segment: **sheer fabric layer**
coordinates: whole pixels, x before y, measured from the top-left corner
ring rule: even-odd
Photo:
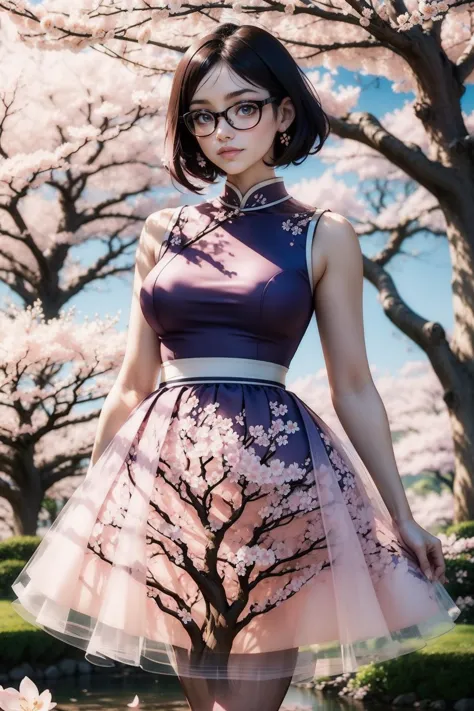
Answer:
[[[21,616],[51,634],[84,650],[88,661],[109,667],[116,660],[153,672],[219,679],[258,679],[289,678],[296,681],[357,670],[358,666],[399,656],[423,647],[427,640],[451,630],[460,611],[441,584],[428,581],[413,555],[399,543],[392,519],[363,463],[296,394],[277,385],[214,382],[199,384],[165,384],[139,404],[61,512],[12,586],[18,598],[12,604]]]

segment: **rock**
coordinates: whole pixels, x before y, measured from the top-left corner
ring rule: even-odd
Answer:
[[[396,706],[412,706],[415,702],[417,700],[415,692],[408,692],[410,693],[401,694],[395,697],[391,703]]]
[[[61,673],[66,676],[74,675],[76,671],[77,665],[77,660],[67,658],[60,661],[57,665]]]
[[[44,676],[44,668],[42,667],[37,666],[34,670],[34,677],[37,679],[42,679]]]
[[[423,699],[413,704],[418,708],[423,711],[425,709],[429,708],[429,707],[432,702],[430,699]]]
[[[44,678],[47,679],[56,679],[60,677],[61,673],[57,665],[49,665],[44,671]]]
[[[79,674],[91,674],[93,670],[92,669],[92,664],[90,663],[86,660],[80,660],[77,665],[77,670]]]
[[[446,701],[439,699],[440,700],[435,700],[430,703],[429,706],[430,709],[434,709],[436,711],[445,711],[445,710],[447,706]]]
[[[13,667],[9,672],[9,679],[14,680],[20,681],[26,676],[31,678],[34,674],[34,670],[32,666],[28,663],[21,663],[23,664]]]
[[[76,677],[78,685],[80,686],[85,685],[89,685],[91,681],[91,675],[89,674],[78,674]]]
[[[9,677],[7,673],[0,673],[0,685],[4,686],[6,684],[9,682]]]
[[[115,673],[119,667],[118,666],[117,664],[105,665],[97,665],[93,664],[93,670],[95,673],[99,673],[106,674]]]
[[[474,698],[462,698],[455,702],[453,706],[454,711],[474,711]]]

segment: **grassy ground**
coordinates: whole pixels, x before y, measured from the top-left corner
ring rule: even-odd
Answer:
[[[0,634],[4,632],[11,632],[25,630],[31,630],[32,626],[21,617],[18,614],[12,607],[10,601],[0,599]]]
[[[66,656],[70,658],[83,659],[84,655],[82,650],[65,643],[26,621],[14,610],[10,600],[0,599],[0,664],[4,667],[9,668],[24,662],[28,662],[32,664],[50,664]]]
[[[421,654],[428,655],[440,653],[469,653],[473,655],[473,664],[474,662],[474,625],[456,623],[455,628],[447,633],[429,641],[426,647],[416,653]]]
[[[414,691],[420,699],[428,698],[432,700],[439,699],[454,701],[461,698],[474,696],[473,691],[472,671],[474,667],[474,625],[457,623],[453,629],[445,634],[428,641],[425,647],[419,650],[379,664],[372,664],[361,668],[354,679],[356,687],[368,685],[370,690],[393,696]]]

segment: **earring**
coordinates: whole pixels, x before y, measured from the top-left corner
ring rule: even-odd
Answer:
[[[286,146],[288,146],[290,142],[290,136],[284,130],[280,135],[280,142]]]
[[[196,154],[198,165],[201,167],[205,167],[206,165],[206,160],[204,156],[198,151]]]

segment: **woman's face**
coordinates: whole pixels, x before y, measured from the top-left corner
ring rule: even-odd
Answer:
[[[272,147],[276,132],[285,130],[289,125],[293,117],[291,100],[286,96],[278,108],[278,115],[274,118],[272,105],[268,104],[262,107],[262,115],[259,123],[250,129],[242,130],[235,129],[221,116],[213,133],[209,136],[196,138],[203,154],[213,163],[226,173],[233,175],[242,173],[256,164],[262,165],[265,170],[270,170],[261,162],[263,157],[267,161],[272,158]],[[222,111],[239,101],[255,99],[264,99],[270,96],[268,90],[253,85],[231,71],[225,63],[221,62],[208,72],[195,91],[188,110],[205,109],[213,111]],[[238,153],[226,155],[217,153],[223,146],[241,149]],[[242,92],[237,95],[227,96],[232,92]]]

